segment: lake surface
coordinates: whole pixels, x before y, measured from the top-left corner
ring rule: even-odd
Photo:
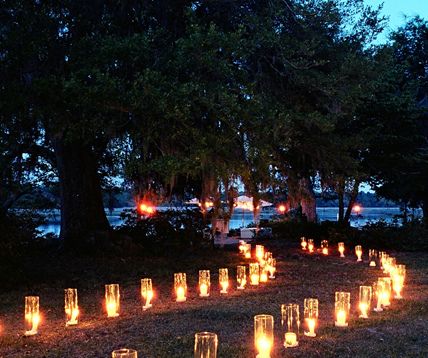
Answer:
[[[387,222],[392,222],[395,216],[400,214],[400,209],[397,207],[393,208],[363,208],[358,216],[353,213],[351,220],[351,225],[355,227],[359,227],[364,225],[369,222],[375,222],[380,220],[384,220]],[[236,209],[230,221],[230,229],[244,227],[250,224],[254,221],[252,212]],[[47,217],[47,224],[42,225],[38,228],[45,234],[52,233],[59,236],[60,228],[60,216],[59,211],[52,211]],[[319,221],[336,221],[338,214],[338,207],[321,207],[316,209]],[[107,215],[108,220],[112,226],[117,226],[121,224],[120,212],[127,208],[116,208],[111,215]],[[268,219],[274,214],[274,210],[270,210],[262,213],[261,216],[262,219]],[[421,216],[423,212],[419,209],[414,211],[415,216]],[[165,210],[165,208],[158,208],[158,210]]]

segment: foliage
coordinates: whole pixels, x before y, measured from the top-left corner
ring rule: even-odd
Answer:
[[[197,247],[204,244],[203,236],[203,232],[206,227],[205,219],[199,210],[174,211],[176,210],[158,211],[153,216],[141,217],[136,210],[126,210],[121,213],[121,217],[124,221],[123,225],[119,226],[116,230],[121,234],[127,235],[131,237],[135,243],[141,246],[143,250],[147,250],[154,253],[160,253],[166,250],[182,250],[189,247]]]
[[[298,245],[300,237],[304,236],[308,238],[312,238],[318,247],[320,244],[321,240],[328,240],[330,245],[337,245],[338,242],[344,242],[346,246],[351,248],[356,245],[361,244],[366,250],[373,248],[380,250],[419,251],[428,251],[428,231],[421,222],[416,221],[410,222],[404,225],[391,224],[381,221],[374,223],[368,223],[360,229],[341,225],[335,222],[326,221],[319,224],[313,223],[289,221],[287,222],[276,222],[267,225],[272,228],[274,238],[285,240],[294,246]]]

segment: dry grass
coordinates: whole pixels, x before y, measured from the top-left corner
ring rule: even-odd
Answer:
[[[303,255],[296,249],[286,247],[280,242],[269,242],[269,246],[279,260],[277,279],[257,288],[242,291],[233,290],[225,297],[220,297],[216,283],[217,269],[222,266],[234,271],[237,264],[244,261],[234,253],[218,251],[199,254],[190,259],[188,254],[173,258],[144,259],[140,258],[119,259],[99,258],[95,260],[71,259],[63,263],[54,258],[44,265],[35,265],[37,269],[24,268],[25,282],[38,282],[33,286],[18,285],[16,289],[0,294],[0,319],[3,330],[0,337],[0,357],[109,357],[112,350],[122,347],[137,348],[140,357],[192,357],[194,333],[203,330],[215,331],[219,337],[219,358],[255,357],[253,346],[253,315],[263,313],[274,314],[276,335],[275,350],[271,357],[428,357],[428,254],[396,253],[397,260],[408,266],[407,284],[404,292],[405,300],[393,301],[391,309],[385,312],[371,315],[369,320],[359,320],[356,309],[359,285],[372,283],[381,274],[379,269],[368,268],[367,263],[357,264],[353,255],[343,259],[336,256]],[[305,297],[318,297],[320,302],[320,319],[317,339],[301,337],[299,347],[285,351],[281,344],[280,303],[296,302],[302,304]],[[38,336],[23,338],[23,298],[28,292],[40,295],[43,320]],[[63,288],[72,285],[79,289],[79,301],[82,313],[79,325],[73,328],[64,328],[63,303]],[[351,291],[352,317],[349,328],[341,329],[333,327],[334,294],[336,290]],[[102,309],[103,283],[121,283],[122,311],[120,318],[107,319]],[[139,297],[139,277],[152,276],[156,292],[154,308],[142,313]],[[172,274],[182,270],[188,273],[189,296],[187,303],[174,303],[172,296]],[[197,270],[204,268],[212,269],[212,296],[205,299],[198,298],[196,292]]]

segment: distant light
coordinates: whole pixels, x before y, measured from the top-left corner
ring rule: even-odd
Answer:
[[[357,213],[358,214],[361,212],[362,208],[359,204],[357,204],[353,206],[353,211]]]
[[[152,204],[148,203],[141,202],[139,206],[139,210],[141,214],[148,215],[148,216],[154,214],[155,212],[155,208]]]
[[[280,206],[279,204],[278,211],[283,214],[283,212],[284,214],[286,210],[286,206],[283,204],[281,204]]]

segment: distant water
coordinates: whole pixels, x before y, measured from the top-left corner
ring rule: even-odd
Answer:
[[[351,225],[355,227],[359,227],[364,225],[369,222],[375,222],[382,219],[389,223],[392,222],[395,216],[401,213],[398,207],[392,208],[363,208],[359,215],[352,214],[351,221]],[[232,229],[244,227],[254,222],[253,216],[251,212],[247,211],[236,210],[230,221],[230,228]],[[60,228],[60,219],[59,212],[53,212],[48,216],[48,220],[46,224],[39,227],[39,228],[44,234],[51,233],[59,236]],[[336,221],[338,214],[338,207],[321,207],[317,209],[317,214],[320,221]],[[113,211],[112,215],[107,215],[108,220],[113,227],[121,224],[120,212],[127,208],[118,208]],[[262,212],[261,219],[268,219],[274,214],[274,210],[269,210],[271,211]],[[420,209],[414,211],[414,216],[421,216],[422,214]],[[164,210],[164,208],[159,208],[160,210]]]

